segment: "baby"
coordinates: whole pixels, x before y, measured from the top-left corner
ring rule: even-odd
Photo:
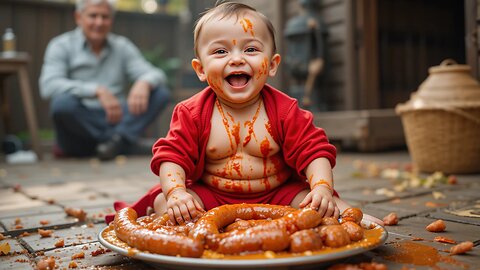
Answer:
[[[179,103],[175,108],[167,137],[158,140],[153,147],[152,171],[160,176],[160,186],[150,192],[150,197],[154,196],[153,206],[156,213],[161,214],[168,213],[171,219],[180,224],[194,220],[207,210],[223,204],[244,203],[263,203],[283,205],[290,205],[296,208],[310,207],[318,210],[321,215],[337,217],[348,205],[340,200],[333,188],[332,168],[335,164],[336,150],[329,142],[323,129],[314,126],[312,113],[299,108],[296,100],[267,84],[267,79],[277,73],[281,58],[276,52],[274,29],[269,19],[251,7],[238,3],[229,2],[219,4],[205,13],[196,24],[194,35],[194,47],[196,56],[192,61],[192,66],[201,81],[207,82],[209,86],[189,99]]]

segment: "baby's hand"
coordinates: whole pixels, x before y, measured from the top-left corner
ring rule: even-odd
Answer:
[[[300,203],[299,207],[304,207],[310,204],[310,208],[317,209],[322,216],[327,217],[334,216],[332,217],[338,218],[340,213],[339,209],[336,204],[332,195],[331,190],[327,186],[323,185],[319,185],[308,193],[304,200]]]
[[[182,225],[188,222],[193,221],[201,216],[205,212],[202,208],[200,204],[196,201],[194,197],[185,190],[179,189],[172,192],[167,199],[167,212],[169,216],[172,221]]]

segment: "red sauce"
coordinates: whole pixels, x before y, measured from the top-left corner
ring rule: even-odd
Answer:
[[[269,134],[273,137],[274,137],[273,134],[272,126],[270,122],[271,121],[267,121],[265,124],[265,127]]]
[[[223,93],[222,87],[222,79],[216,79],[209,76],[207,79],[208,84],[215,90],[221,93]]]
[[[214,187],[218,188],[219,186],[219,179],[215,177],[212,177],[212,183],[211,183]]]
[[[242,26],[245,33],[250,32],[251,35],[254,36],[253,25],[252,23],[249,19],[245,18],[241,20],[240,23]]]
[[[265,188],[266,190],[270,190],[270,183],[267,177],[267,163],[268,155],[271,150],[270,145],[269,139],[265,137],[264,141],[263,139],[260,145],[260,149],[263,157],[263,165],[264,169],[263,176],[265,177],[263,183],[264,181]]]
[[[373,229],[366,229],[364,235],[363,239],[343,247],[333,248],[325,247],[317,251],[309,251],[301,253],[279,252],[274,252],[268,251],[264,252],[234,255],[226,255],[214,252],[210,250],[205,250],[202,256],[205,259],[215,259],[238,260],[265,259],[279,258],[300,257],[334,253],[361,248],[367,248],[378,244],[380,240],[383,230],[382,228],[375,228]],[[140,251],[134,248],[132,248],[122,241],[118,239],[112,226],[103,231],[102,236],[105,240],[114,245],[128,250],[130,256]]]
[[[392,244],[393,248],[389,250],[387,254],[384,255],[384,259],[400,263],[417,265],[422,266],[428,266],[439,270],[444,269],[436,265],[440,263],[454,264],[461,267],[465,269],[469,266],[456,260],[450,256],[446,256],[439,254],[438,250],[433,247],[422,244],[415,242],[406,240],[398,242]]]
[[[215,103],[219,112],[221,115],[225,129],[229,138],[230,144],[231,149],[235,149],[235,147],[232,140],[232,136],[229,123],[226,117],[222,107],[218,100],[218,98]]]
[[[256,78],[257,79],[261,78],[263,74],[264,75],[267,75],[268,67],[268,59],[269,58],[265,57],[262,63],[262,66]]]
[[[254,116],[253,115],[252,121],[247,121],[244,123],[244,127],[248,127],[248,133],[246,137],[244,139],[243,145],[244,147],[248,144],[251,139],[252,134],[255,138],[255,136],[253,128],[256,120],[257,120],[260,110],[262,101],[260,100],[259,104]]]

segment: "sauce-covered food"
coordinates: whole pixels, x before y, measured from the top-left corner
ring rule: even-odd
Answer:
[[[217,207],[207,212],[194,223],[180,226],[172,223],[167,216],[150,216],[138,218],[136,212],[130,208],[125,208],[119,211],[110,226],[102,232],[102,236],[104,240],[117,247],[128,250],[128,255],[132,256],[139,252],[173,256],[212,259],[263,259],[307,256],[339,252],[353,249],[377,246],[382,239],[382,235],[385,231],[381,226],[365,226],[361,222],[363,214],[360,209],[346,209],[337,225],[328,218],[322,218],[317,211],[310,209],[303,209],[299,210],[288,206],[282,206],[259,204],[236,204]]]

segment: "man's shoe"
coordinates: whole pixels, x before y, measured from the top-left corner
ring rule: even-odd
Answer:
[[[128,145],[128,142],[121,136],[117,134],[115,134],[110,140],[100,144],[96,147],[97,157],[101,160],[110,160],[116,157],[117,155],[124,154],[125,151]]]
[[[154,138],[139,138],[135,143],[131,145],[130,149],[128,150],[128,154],[133,155],[152,155],[152,147],[156,141],[156,139]]]

